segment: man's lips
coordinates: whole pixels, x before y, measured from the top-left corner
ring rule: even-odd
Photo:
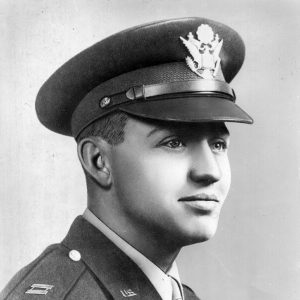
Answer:
[[[220,202],[217,197],[218,196],[211,194],[213,195],[209,195],[207,194],[202,193],[200,194],[194,195],[180,198],[178,201],[188,202],[195,201],[207,201]]]
[[[207,194],[203,193],[190,196],[180,198],[178,201],[183,203],[194,210],[201,213],[202,216],[202,214],[209,215],[216,211],[220,208],[220,202],[216,195],[212,194]]]

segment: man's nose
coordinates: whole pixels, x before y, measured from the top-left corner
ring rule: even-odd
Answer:
[[[203,140],[193,151],[191,166],[189,176],[192,181],[205,186],[212,184],[220,180],[222,175],[218,160],[215,153],[212,150],[208,142]]]

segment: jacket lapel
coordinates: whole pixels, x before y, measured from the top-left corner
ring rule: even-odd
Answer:
[[[134,300],[141,299],[149,300],[152,299],[162,299],[145,275],[136,264],[108,239],[97,229],[81,216],[78,216],[75,220],[71,227],[69,232],[62,243],[71,250],[75,249],[81,253],[82,260],[101,282],[113,297],[115,299],[123,299],[128,297]]]

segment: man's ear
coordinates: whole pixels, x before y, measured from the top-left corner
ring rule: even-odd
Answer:
[[[102,139],[98,137],[89,137],[85,138],[78,143],[77,148],[78,156],[83,168],[87,174],[103,188],[108,188],[111,186],[112,180],[109,160],[108,155],[109,145]]]

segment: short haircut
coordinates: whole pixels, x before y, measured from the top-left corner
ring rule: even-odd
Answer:
[[[95,121],[88,126],[78,135],[76,140],[78,144],[82,139],[92,136],[98,136],[102,138],[107,142],[112,145],[116,145],[120,144],[124,141],[125,135],[124,129],[126,124],[129,117],[126,113],[120,112],[115,112]]]

